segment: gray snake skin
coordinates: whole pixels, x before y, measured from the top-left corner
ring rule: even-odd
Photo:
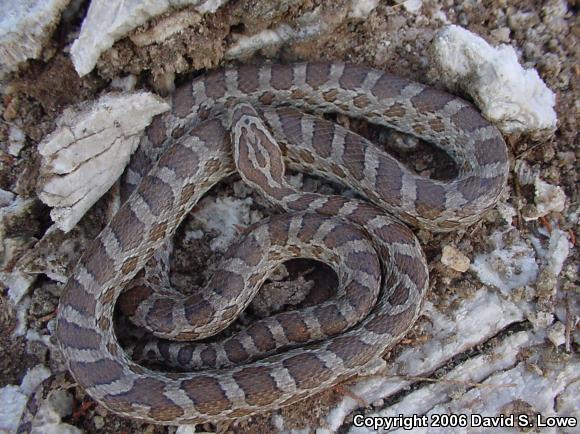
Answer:
[[[405,335],[417,317],[429,283],[425,257],[415,236],[402,222],[435,231],[450,231],[471,224],[496,203],[506,184],[508,168],[507,148],[499,132],[468,103],[450,94],[373,69],[343,63],[308,63],[290,65],[244,66],[216,71],[195,79],[175,90],[172,112],[155,118],[143,138],[127,177],[136,188],[98,237],[87,248],[66,285],[58,310],[56,335],[72,376],[98,403],[121,415],[158,424],[216,423],[278,408],[315,394],[364,371]],[[184,297],[143,278],[143,267],[212,185],[237,171],[244,180],[285,212],[256,224],[227,251],[220,266],[203,290]],[[277,314],[253,324],[220,342],[194,343],[182,341],[209,337],[231,324],[277,265],[295,256],[317,259],[333,267],[340,283],[333,299],[314,307]],[[432,143],[450,154],[457,163],[459,176],[446,182],[421,177],[361,137],[323,119],[294,110],[341,113],[400,130]],[[113,309],[124,288],[119,304],[124,314],[159,338],[143,350],[173,365],[192,369],[188,372],[160,372],[131,361],[117,341],[113,327]],[[367,200],[297,192],[284,178],[285,167],[322,176],[347,185]],[[153,167],[148,163],[147,152],[160,154]]]

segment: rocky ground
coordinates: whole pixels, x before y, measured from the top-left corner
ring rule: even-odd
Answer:
[[[508,44],[514,47],[524,68],[533,68],[556,96],[557,130],[548,133],[531,128],[505,134],[511,165],[509,187],[499,206],[466,231],[442,235],[416,231],[430,263],[431,289],[424,312],[410,334],[385,357],[389,367],[385,373],[353,381],[272,414],[260,415],[231,425],[198,427],[198,431],[251,432],[368,432],[354,425],[355,414],[390,416],[401,414],[536,414],[580,417],[578,273],[578,95],[580,31],[576,1],[431,1],[425,0],[391,1],[243,0],[227,2],[210,2],[167,11],[132,25],[119,24],[108,48],[102,40],[103,26],[83,33],[81,27],[89,6],[89,1],[55,2],[57,19],[49,23],[38,55],[3,73],[0,106],[0,218],[1,257],[0,330],[0,399],[12,402],[0,415],[0,431],[15,429],[9,413],[18,413],[34,385],[51,373],[62,371],[62,362],[52,340],[55,312],[64,281],[88,241],[97,235],[115,207],[119,187],[115,184],[67,234],[51,226],[50,208],[38,199],[43,164],[38,145],[54,130],[62,110],[91,102],[114,91],[148,90],[164,97],[171,93],[173,81],[182,82],[207,70],[228,64],[312,60],[340,60],[369,65],[442,88],[448,85],[433,66],[433,42],[439,29],[455,23],[484,38],[490,45]],[[187,284],[201,285],[238,230],[273,212],[266,203],[234,178],[217,186],[178,230],[172,279]],[[191,427],[162,427],[138,423],[115,416],[96,404],[81,390],[72,388],[46,418],[63,432],[75,432],[74,426],[89,433],[194,432]],[[293,291],[299,301],[313,287],[327,289],[332,285],[328,270],[309,262],[293,262],[263,291],[264,295],[241,321],[247,321],[269,306],[280,288]],[[416,171],[432,176],[449,176],[454,170],[446,157],[422,144],[411,151],[392,149]],[[342,192],[340,187],[296,174],[293,181],[309,191]],[[383,132],[360,121],[339,117],[335,120],[369,137],[385,141]],[[80,35],[104,50],[90,55],[75,42]],[[469,98],[468,91],[458,86],[452,90]]]

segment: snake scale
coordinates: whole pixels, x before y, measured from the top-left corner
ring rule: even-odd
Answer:
[[[429,283],[426,261],[416,237],[403,223],[436,231],[450,231],[475,222],[483,212],[494,206],[506,183],[508,168],[507,148],[500,134],[469,103],[450,94],[367,67],[340,63],[304,63],[289,65],[242,66],[214,71],[196,78],[175,90],[171,112],[155,118],[146,132],[127,177],[136,188],[98,237],[87,247],[65,287],[58,310],[56,335],[72,377],[96,400],[114,413],[149,422],[164,424],[219,422],[278,408],[311,396],[367,369],[406,333],[417,317]],[[243,179],[285,212],[253,225],[227,253],[204,289],[184,297],[139,278],[145,265],[203,195],[217,182],[238,171]],[[222,342],[189,343],[182,340],[206,338],[230,325],[278,264],[296,256],[328,262],[338,276],[339,286],[333,299],[303,310],[279,313],[254,323]],[[365,139],[319,117],[295,109],[320,113],[340,113],[417,136],[446,151],[457,162],[458,176],[446,182],[421,177]],[[123,313],[158,336],[146,351],[174,365],[191,368],[190,372],[153,370],[130,359],[118,343],[113,327],[114,304],[127,286],[127,296],[119,298]],[[341,182],[358,192],[365,200],[298,192],[284,178],[285,167]],[[153,167],[147,164],[146,149],[160,154]]]

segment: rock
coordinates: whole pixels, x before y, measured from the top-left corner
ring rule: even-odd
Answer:
[[[505,133],[533,132],[542,135],[549,135],[555,130],[557,119],[555,109],[555,95],[540,78],[536,70],[523,68],[518,62],[517,54],[512,46],[502,44],[498,49],[493,47],[480,37],[459,26],[452,25],[446,27],[436,35],[432,48],[434,67],[433,75],[439,76],[450,87],[458,87],[471,96],[482,111],[484,116],[499,127]]]
[[[76,71],[82,76],[90,72],[94,67],[101,53],[113,46],[114,42],[124,37],[131,31],[154,17],[162,14],[171,8],[183,7],[188,5],[195,6],[197,11],[201,14],[214,12],[224,4],[226,0],[131,0],[127,1],[119,0],[110,1],[106,0],[92,0],[87,15],[83,23],[79,37],[73,44],[71,48],[71,55]]]
[[[565,343],[565,325],[558,321],[548,328],[547,333],[548,339],[557,347]]]
[[[57,227],[66,232],[70,231],[85,213],[112,185],[120,176],[139,142],[141,134],[154,116],[169,109],[169,105],[157,96],[144,92],[130,94],[106,95],[96,101],[73,110],[66,110],[57,121],[57,129],[37,147],[43,158],[39,183],[39,197],[43,202],[52,207],[51,216]]]
[[[0,15],[0,78],[5,74],[16,70],[20,64],[29,59],[38,59],[45,44],[60,21],[61,14],[71,0],[3,0],[1,7],[3,11]]]
[[[470,261],[468,257],[454,247],[449,245],[448,245],[443,248],[442,253],[441,262],[445,265],[453,269],[462,273],[468,270],[470,265]]]

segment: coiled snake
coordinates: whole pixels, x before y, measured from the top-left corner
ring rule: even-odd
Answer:
[[[441,91],[367,67],[338,63],[309,63],[290,65],[246,66],[212,72],[176,89],[172,112],[153,119],[135,156],[130,179],[141,179],[136,189],[97,238],[87,248],[66,285],[58,311],[56,335],[72,376],[94,399],[115,413],[154,423],[171,424],[217,422],[278,408],[312,395],[354,375],[370,365],[405,334],[415,320],[428,285],[428,272],[420,244],[404,223],[439,231],[448,231],[470,224],[495,204],[507,181],[507,150],[501,135],[468,102]],[[150,282],[133,284],[122,304],[125,314],[163,339],[155,344],[159,356],[171,363],[195,369],[190,372],[161,372],[138,365],[119,346],[113,328],[113,311],[117,298],[208,189],[237,170],[245,181],[287,212],[259,223],[230,249],[203,291],[184,298],[164,289],[158,294]],[[339,283],[335,299],[301,311],[284,312],[265,319],[218,343],[168,343],[165,339],[204,338],[228,326],[245,307],[276,265],[293,257],[308,257],[328,263],[337,273]],[[449,182],[422,178],[363,138],[332,123],[285,106],[340,113],[399,130],[429,141],[450,154],[457,163],[459,175]],[[369,201],[297,192],[284,179],[285,166],[341,182],[364,196]],[[160,156],[151,170],[146,172],[144,149],[159,150]]]

